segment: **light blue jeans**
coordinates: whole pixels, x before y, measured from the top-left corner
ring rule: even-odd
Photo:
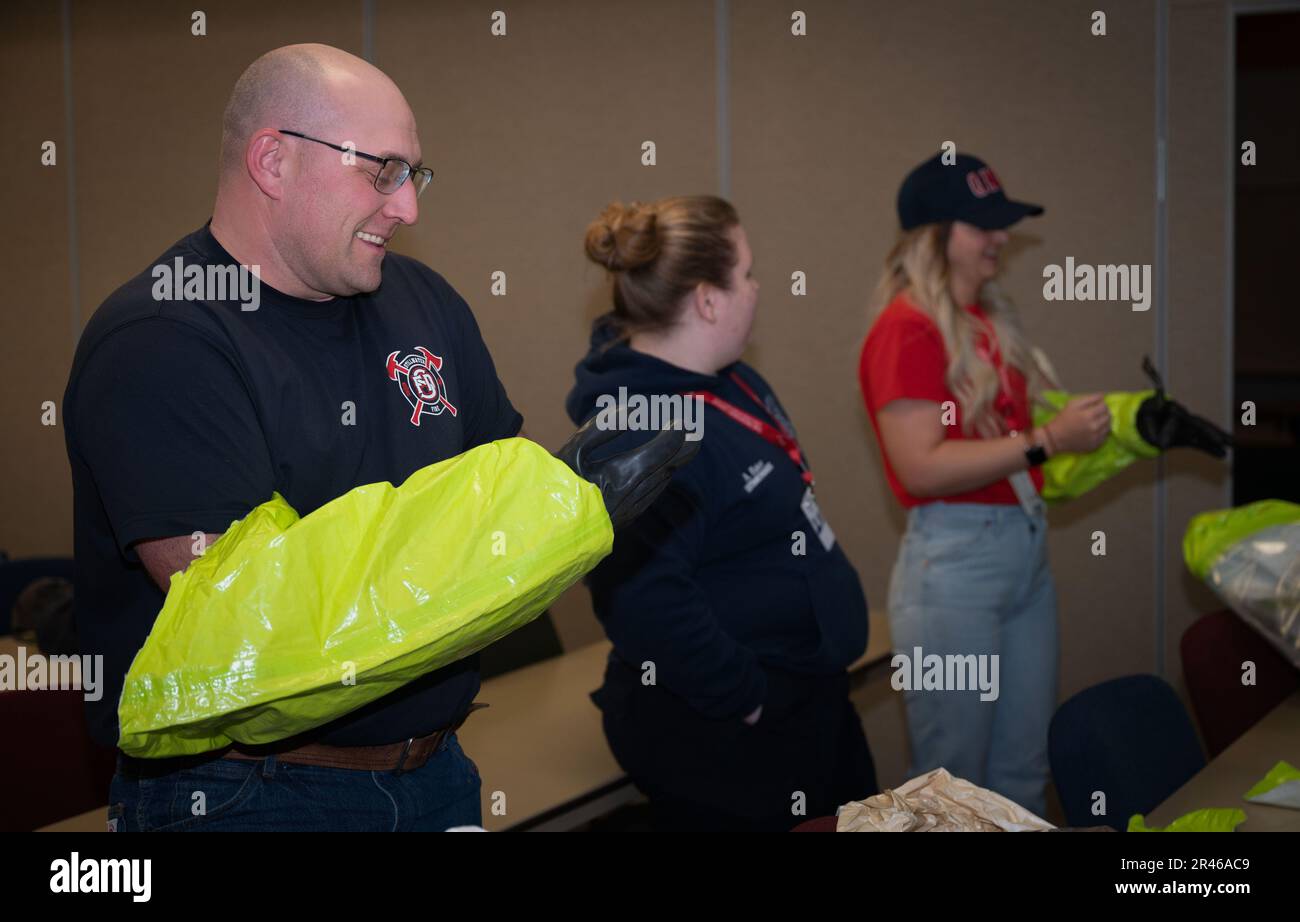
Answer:
[[[1050,774],[1047,751],[1048,729],[1058,695],[1058,636],[1055,589],[1047,558],[1045,516],[1030,517],[1017,505],[935,502],[912,508],[891,579],[888,604],[894,653],[907,655],[909,666],[920,647],[922,664],[932,653],[942,657],[998,657],[996,699],[969,683],[946,682],[942,691],[913,688],[904,692],[912,753],[911,777],[939,768],[997,792],[1042,817],[1045,810],[1045,790]],[[965,683],[967,691],[945,687]]]

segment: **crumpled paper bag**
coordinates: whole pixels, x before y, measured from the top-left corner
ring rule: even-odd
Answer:
[[[888,789],[863,801],[854,801],[839,807],[836,832],[922,832],[1045,831],[1053,829],[1052,825],[999,794],[952,775],[945,769],[939,768],[910,780],[896,789]]]

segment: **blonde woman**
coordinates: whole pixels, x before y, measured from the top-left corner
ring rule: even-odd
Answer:
[[[1110,427],[1109,411],[1100,393],[1075,398],[1043,428],[1032,427],[1030,405],[1042,388],[1057,386],[1045,358],[1027,342],[1014,309],[993,284],[1009,226],[1044,209],[1008,199],[993,171],[978,158],[958,154],[950,165],[937,155],[908,174],[897,197],[901,232],[887,259],[874,299],[874,320],[861,352],[859,375],[866,406],[882,450],[888,483],[909,517],[891,579],[888,604],[893,646],[913,677],[935,662],[957,663],[974,682],[925,681],[905,691],[914,775],[939,767],[998,792],[1037,813],[1043,813],[1048,776],[1047,731],[1056,701],[1058,644],[1055,588],[1047,558],[1040,464],[1056,452],[1089,452],[1103,444]]]

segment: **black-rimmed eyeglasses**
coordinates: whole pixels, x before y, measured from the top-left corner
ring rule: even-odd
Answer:
[[[291,130],[279,129],[280,133],[311,141],[350,155],[380,164],[380,169],[375,176],[374,187],[382,194],[393,194],[413,175],[417,198],[427,187],[433,178],[433,171],[428,168],[414,169],[410,163],[399,158],[387,158],[360,152],[351,147],[331,143]]]

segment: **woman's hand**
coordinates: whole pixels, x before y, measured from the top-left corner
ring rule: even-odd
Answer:
[[[1088,453],[1100,447],[1110,433],[1111,416],[1102,393],[1079,396],[1069,401],[1056,417],[1043,427],[1048,436],[1048,444],[1053,453]]]

